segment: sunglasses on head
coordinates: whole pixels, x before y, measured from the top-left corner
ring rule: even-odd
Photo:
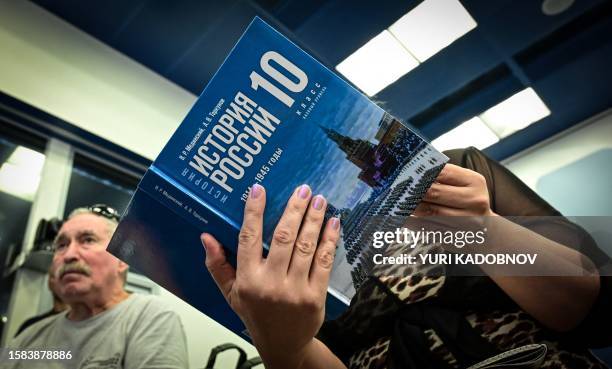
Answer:
[[[94,204],[96,205],[89,206],[87,209],[93,213],[114,221],[119,222],[120,218],[120,216],[119,212],[115,209],[107,205],[103,204]]]

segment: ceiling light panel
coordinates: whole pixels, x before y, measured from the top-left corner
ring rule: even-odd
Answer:
[[[462,148],[470,146],[473,146],[479,149],[483,149],[499,141],[499,139],[495,133],[478,117],[474,117],[451,130],[432,141],[433,146],[440,151],[457,148]]]
[[[550,111],[543,101],[532,88],[526,88],[507,99],[489,109],[479,116],[501,139],[536,122],[549,115]]]
[[[385,30],[356,51],[339,64],[337,65],[336,69],[369,96],[374,95],[416,67],[419,63],[389,32]]]
[[[421,62],[426,60],[464,35],[477,26],[476,22],[458,0],[425,0],[389,27],[390,32]]]

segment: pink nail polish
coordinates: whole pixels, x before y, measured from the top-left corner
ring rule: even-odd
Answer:
[[[313,208],[316,210],[321,210],[324,204],[324,199],[322,196],[318,195],[314,197]]]
[[[251,198],[255,199],[259,197],[263,191],[263,187],[262,186],[258,184],[254,184],[251,188],[250,193]]]
[[[308,185],[304,184],[305,185],[301,185],[299,189],[298,194],[300,198],[305,199],[308,197],[310,193],[310,189]]]
[[[337,230],[339,228],[340,224],[340,220],[338,218],[334,217],[332,218],[331,219],[331,225],[334,230]]]

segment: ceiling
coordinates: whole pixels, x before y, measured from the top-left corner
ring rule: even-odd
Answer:
[[[389,111],[418,129],[431,140],[530,85],[535,90],[551,111],[551,115],[489,147],[485,152],[497,159],[503,159],[537,143],[612,106],[612,2],[603,0],[578,0],[567,10],[555,16],[543,14],[541,1],[481,0],[463,0],[462,4],[478,23],[477,27],[374,96]],[[258,14],[332,69],[353,52],[421,2],[419,1],[380,0],[376,1],[354,0],[256,0],[201,1],[195,0],[168,1],[156,0],[32,0],[37,4],[195,94],[200,93],[253,17]]]

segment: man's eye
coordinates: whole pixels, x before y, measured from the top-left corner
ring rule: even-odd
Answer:
[[[86,237],[84,240],[85,243],[91,243],[95,242],[95,239],[92,237]]]
[[[61,250],[65,248],[66,248],[67,244],[68,243],[62,242],[64,243],[57,243],[54,245],[54,249],[57,250]]]

